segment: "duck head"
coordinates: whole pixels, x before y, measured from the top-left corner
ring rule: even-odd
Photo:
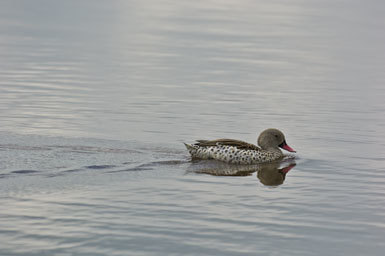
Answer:
[[[265,130],[259,135],[258,140],[258,144],[261,148],[266,150],[270,148],[277,148],[279,147],[286,150],[290,152],[296,152],[295,150],[288,145],[287,145],[284,134],[280,131],[278,129],[270,128]]]

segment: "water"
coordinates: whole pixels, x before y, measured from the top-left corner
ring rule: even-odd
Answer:
[[[384,3],[379,1],[152,1],[2,1],[0,7],[0,255],[309,255],[382,255],[385,248],[385,157],[385,102],[385,36]],[[296,158],[279,165],[240,170],[237,176],[222,176],[233,172],[215,163],[191,162],[182,142],[223,137],[255,142],[258,134],[267,127],[279,128],[286,134],[288,144],[297,150]]]

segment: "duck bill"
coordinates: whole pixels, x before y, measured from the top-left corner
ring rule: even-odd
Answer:
[[[295,150],[288,145],[287,144],[285,140],[283,143],[278,146],[281,147],[281,148],[290,152],[297,152]]]

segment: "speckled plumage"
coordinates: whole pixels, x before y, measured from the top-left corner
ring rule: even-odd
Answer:
[[[185,144],[189,152],[193,158],[198,159],[213,159],[233,164],[254,164],[267,162],[271,162],[279,159],[283,157],[283,153],[279,149],[275,150],[264,150],[240,149],[235,146],[222,145],[218,143],[216,146],[210,146],[206,147],[192,144]]]
[[[193,159],[213,159],[233,164],[256,164],[276,161],[284,157],[284,155],[279,148],[280,147],[291,152],[296,152],[286,144],[285,138],[282,132],[276,129],[270,128],[261,133],[258,139],[258,144],[260,147],[252,144],[237,140],[227,139],[211,140],[198,140],[198,142],[194,144],[185,144],[185,145]]]

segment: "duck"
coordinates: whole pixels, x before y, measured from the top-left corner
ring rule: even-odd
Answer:
[[[255,164],[273,162],[284,158],[284,155],[280,149],[280,148],[295,153],[296,151],[287,144],[284,134],[280,130],[273,128],[268,128],[260,133],[257,142],[259,146],[239,140],[231,139],[201,140],[198,140],[193,144],[184,143],[193,160],[201,159],[204,160],[212,159],[232,164]]]

